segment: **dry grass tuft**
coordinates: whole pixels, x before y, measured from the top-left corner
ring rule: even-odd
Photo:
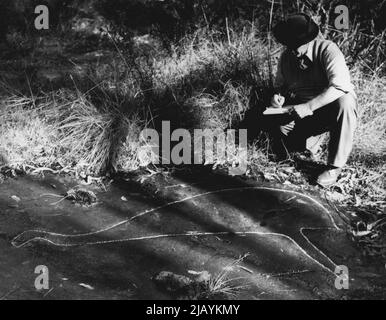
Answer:
[[[105,105],[98,109],[85,94],[64,90],[60,90],[43,96],[36,101],[32,109],[32,99],[20,98],[20,103],[15,103],[16,99],[13,97],[11,101],[3,100],[7,110],[2,115],[3,124],[0,128],[0,143],[2,156],[6,159],[6,165],[19,167],[27,165],[47,167],[68,167],[91,174],[101,174],[111,167],[117,166],[116,158],[124,141],[126,152],[122,155],[119,163],[129,162],[134,169],[139,165],[138,161],[130,150],[137,147],[137,138],[139,134],[139,122],[134,118],[130,118],[115,108],[107,109]],[[134,141],[134,145],[127,147],[129,141]]]
[[[204,290],[200,294],[201,297],[214,298],[219,297],[234,298],[241,291],[247,289],[249,286],[246,284],[237,284],[238,280],[244,279],[241,277],[232,277],[232,273],[240,269],[240,266],[243,261],[249,254],[246,254],[233,261],[223,268],[223,270],[216,275],[210,277],[208,281],[206,282]]]

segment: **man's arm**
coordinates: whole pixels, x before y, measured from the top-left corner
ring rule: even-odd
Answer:
[[[336,44],[330,42],[322,54],[322,60],[329,83],[329,87],[320,94],[306,103],[294,106],[294,109],[300,118],[304,118],[306,116],[312,115],[314,111],[322,107],[331,103],[352,90],[352,87],[349,70],[346,64],[344,56]]]
[[[313,112],[320,108],[333,102],[345,94],[346,93],[341,90],[337,89],[333,86],[330,86],[320,94],[311,100],[306,103],[305,102],[306,107],[310,109],[311,112]]]

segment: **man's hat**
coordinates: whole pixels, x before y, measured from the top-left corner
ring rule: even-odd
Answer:
[[[276,39],[281,43],[288,47],[292,48],[296,48],[311,41],[316,38],[319,32],[319,27],[308,15],[301,13],[297,14],[291,15],[285,20],[281,21],[274,27],[273,32]]]

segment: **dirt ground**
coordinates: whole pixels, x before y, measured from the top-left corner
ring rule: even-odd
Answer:
[[[8,179],[0,185],[0,299],[191,299],[198,296],[170,289],[168,284],[157,283],[154,279],[161,271],[167,271],[196,281],[197,275],[208,274],[213,278],[225,271],[229,286],[239,287],[232,299],[341,299],[386,298],[385,267],[371,264],[363,258],[348,237],[346,227],[335,212],[317,196],[298,189],[285,189],[281,186],[254,183],[236,178],[205,172],[190,175],[174,174],[162,175],[158,174],[141,179],[125,177],[117,178],[105,189],[95,186],[82,186],[96,193],[97,202],[87,207],[59,197],[80,182],[69,177],[48,175],[36,177],[27,175]],[[49,271],[49,289],[36,290],[34,283],[37,276],[34,272],[37,265],[46,265]],[[337,265],[346,265],[349,271],[349,288],[340,290],[335,287]],[[232,262],[245,255],[237,265]]]

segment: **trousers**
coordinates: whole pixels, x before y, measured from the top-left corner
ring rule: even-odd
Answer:
[[[283,147],[289,152],[306,150],[308,146],[313,144],[309,141],[315,141],[315,138],[326,132],[330,133],[328,148],[328,165],[336,167],[343,167],[346,163],[351,152],[353,145],[354,132],[357,126],[357,104],[356,99],[351,93],[347,93],[335,101],[314,111],[313,115],[297,120],[291,115],[287,114],[270,116],[270,127],[273,131],[274,139],[279,140]],[[277,147],[278,140],[274,143]]]

